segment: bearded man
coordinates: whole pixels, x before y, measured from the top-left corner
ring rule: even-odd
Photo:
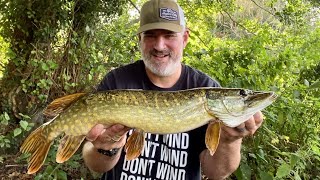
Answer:
[[[141,155],[136,159],[129,161],[125,159],[125,154],[123,147],[130,132],[129,128],[120,124],[116,124],[109,127],[99,124],[92,128],[87,137],[88,142],[84,145],[83,152],[83,157],[88,168],[94,171],[104,173],[102,179],[112,180],[139,179],[166,179],[189,180],[201,180],[201,173],[210,179],[224,179],[234,172],[240,164],[240,153],[242,138],[246,136],[251,135],[260,127],[263,119],[260,111],[253,116],[236,128],[230,128],[223,125],[219,145],[214,155],[211,156],[205,145],[205,137],[206,125],[188,132],[168,135],[150,134],[146,136],[144,149]],[[184,14],[180,6],[175,2],[171,0],[149,0],[142,6],[140,18],[140,26],[137,32],[138,36],[142,59],[122,67],[113,70],[107,74],[97,88],[99,91],[119,89],[138,89],[164,91],[173,91],[201,87],[219,87],[219,83],[200,71],[181,63],[183,56],[183,51],[188,42],[189,35],[189,31],[185,23]]]

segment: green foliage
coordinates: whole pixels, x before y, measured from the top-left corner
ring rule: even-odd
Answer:
[[[5,66],[7,63],[7,58],[6,54],[8,46],[8,45],[3,39],[1,35],[0,38],[0,81],[3,75],[2,73],[4,70]],[[0,28],[1,30],[1,26]]]
[[[264,112],[265,122],[253,139],[244,141],[242,164],[234,175],[238,179],[310,179],[319,178],[319,143],[315,143],[319,137],[319,91],[318,87],[319,73],[319,25],[310,23],[313,16],[317,18],[318,14],[309,14],[312,8],[309,4],[302,1],[288,1],[287,4],[268,3],[258,4],[271,13],[252,15],[250,9],[259,7],[253,4],[254,8],[246,3],[246,11],[234,10],[228,11],[222,7],[215,8],[209,3],[201,6],[209,6],[211,12],[221,11],[221,13],[212,13],[210,19],[218,19],[221,14],[230,14],[230,19],[224,22],[218,21],[213,22],[204,20],[191,25],[191,36],[189,45],[186,49],[185,63],[189,64],[205,72],[218,80],[225,87],[241,87],[260,90],[274,90],[279,96],[278,101]],[[209,16],[205,10],[192,9],[192,13],[198,13],[202,16]],[[217,32],[218,24],[224,24],[227,30],[223,30],[224,35]],[[269,18],[266,24],[257,22],[256,18],[262,19]],[[242,1],[235,1],[233,6],[241,6]],[[271,8],[277,7],[276,11],[272,12]],[[192,26],[201,26],[198,30]],[[308,145],[313,142],[313,149]],[[236,26],[231,26],[232,21]],[[195,22],[200,20],[196,17]]]
[[[320,81],[318,81],[314,83],[308,88],[312,89],[316,89],[320,88]]]
[[[55,160],[57,150],[57,146],[52,146],[48,154],[48,156],[44,164],[41,172],[36,175],[34,179],[40,180],[43,179],[58,179],[65,180],[70,179],[70,173],[69,175],[67,174],[74,171],[78,171],[78,174],[74,175],[72,175],[72,178],[82,179],[83,177],[87,177],[91,179],[92,177],[90,174],[89,170],[83,170],[84,168],[80,160],[82,159],[81,154],[82,153],[78,153],[74,155],[66,162],[62,164],[60,164],[56,163],[56,158]]]
[[[100,41],[99,32],[107,24],[120,14],[126,1],[122,0],[112,0],[106,1],[96,0],[74,1],[40,1],[2,0],[0,3],[0,58],[0,86],[1,132],[0,137],[1,153],[8,154],[11,152],[17,153],[22,140],[36,122],[43,123],[43,118],[39,113],[43,106],[57,97],[71,93],[85,91],[91,91],[100,78],[105,71],[105,60],[107,56],[104,50],[110,46]],[[58,169],[48,174],[48,178],[56,177],[59,179],[65,176],[62,169]],[[102,48],[103,44],[108,46]]]

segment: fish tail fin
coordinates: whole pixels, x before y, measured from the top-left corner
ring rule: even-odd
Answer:
[[[209,123],[208,127],[207,127],[205,139],[206,146],[209,151],[211,156],[214,154],[219,144],[220,135],[221,127],[221,122],[219,121],[214,121],[210,123]]]
[[[68,160],[77,150],[85,138],[85,136],[84,135],[76,136],[69,135],[65,135],[61,140],[59,146],[56,158],[56,162],[61,163],[62,163]]]
[[[38,128],[29,135],[24,142],[19,150],[23,153],[30,153],[31,155],[28,161],[28,174],[32,174],[36,172],[40,169],[44,162],[46,158],[51,145],[53,140],[52,139],[50,140],[46,134],[45,135],[44,128],[46,126],[41,126]]]
[[[126,159],[128,160],[132,160],[138,157],[141,153],[144,147],[145,135],[145,134],[142,130],[138,130],[136,129],[128,138],[127,142],[125,146],[126,154]]]

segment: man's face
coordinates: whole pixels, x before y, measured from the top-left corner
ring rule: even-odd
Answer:
[[[151,30],[140,33],[140,46],[143,60],[147,68],[154,74],[163,77],[172,75],[181,65],[181,61],[183,53],[183,50],[187,43],[188,37],[188,31],[178,33],[166,30],[156,29],[158,30]]]

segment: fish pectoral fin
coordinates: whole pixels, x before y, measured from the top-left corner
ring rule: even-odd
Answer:
[[[140,156],[141,153],[144,147],[145,138],[145,134],[144,131],[136,129],[137,130],[134,130],[132,134],[129,136],[125,146],[126,155],[126,159],[128,160],[132,160]]]
[[[209,151],[211,156],[214,154],[218,146],[220,137],[221,126],[221,122],[219,121],[214,121],[210,123],[209,123],[208,127],[207,127],[205,139],[206,146]]]
[[[54,100],[54,101],[49,104],[43,112],[44,115],[50,117],[54,117],[58,115],[68,107],[74,102],[80,98],[87,94],[88,93],[76,93],[74,94],[68,95]]]
[[[85,136],[84,135],[76,136],[69,135],[65,135],[60,141],[56,157],[56,162],[61,163],[62,163],[68,160],[77,150],[85,138]]]
[[[47,156],[49,150],[52,143],[52,140],[48,139],[43,130],[44,126],[41,126],[38,128],[29,135],[22,145],[20,149],[21,153],[30,153],[31,155],[28,161],[28,174],[32,174],[36,172],[40,169],[44,162]]]

